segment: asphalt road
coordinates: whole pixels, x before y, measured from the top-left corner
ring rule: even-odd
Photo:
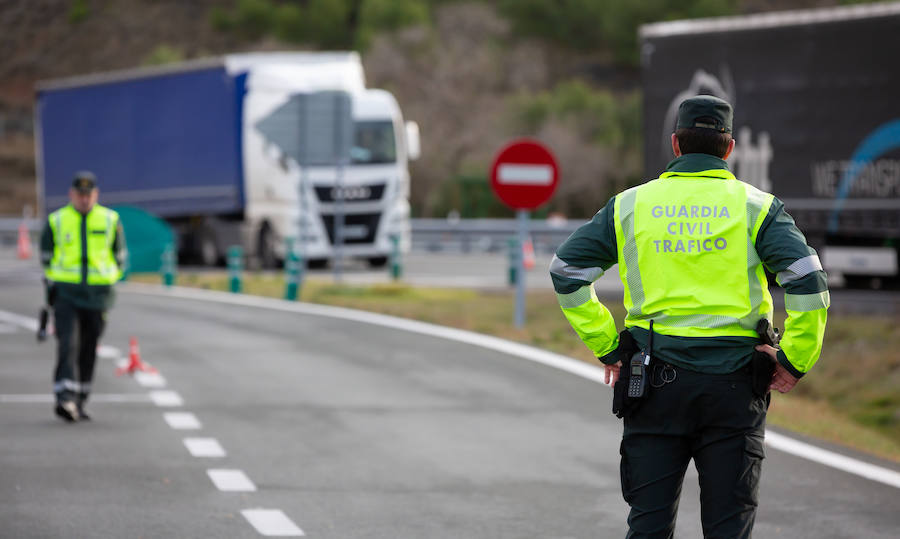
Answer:
[[[107,358],[99,360],[91,423],[67,425],[53,417],[49,398],[53,344],[36,345],[24,319],[0,318],[0,538],[261,537],[249,518],[267,517],[274,531],[328,538],[600,538],[624,536],[626,507],[619,494],[618,451],[621,424],[608,413],[610,391],[596,382],[506,353],[448,339],[351,320],[251,306],[121,292],[103,341]],[[824,538],[894,538],[900,525],[899,489],[769,448],[764,467],[757,537]],[[0,276],[0,310],[33,318],[41,292],[35,274],[15,272]],[[691,467],[685,483],[676,537],[700,537],[697,476]],[[158,368],[163,378],[115,377],[116,357],[126,353],[130,335],[138,338],[143,359]],[[256,490],[230,493],[216,487],[208,470],[239,470]],[[212,438],[225,454],[221,456],[192,456],[185,438]],[[200,428],[184,431],[170,426],[163,414],[192,413]],[[899,466],[878,462],[897,472]]]

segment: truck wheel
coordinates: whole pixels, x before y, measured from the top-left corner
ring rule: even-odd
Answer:
[[[324,269],[328,264],[328,259],[324,258],[314,258],[306,260],[307,267],[310,269]]]
[[[221,258],[217,244],[215,235],[211,230],[206,230],[201,234],[198,253],[201,264],[205,266],[216,266],[220,263]]]
[[[258,255],[261,267],[264,269],[274,269],[278,267],[280,261],[275,250],[275,235],[267,223],[261,228],[258,243]]]
[[[379,256],[377,257],[371,257],[367,259],[368,263],[371,268],[382,268],[386,266],[388,261],[388,256]]]

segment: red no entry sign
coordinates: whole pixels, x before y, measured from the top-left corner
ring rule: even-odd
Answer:
[[[508,206],[514,209],[534,209],[549,200],[558,185],[559,177],[559,169],[555,158],[548,148],[531,139],[517,139],[508,144],[497,154],[491,169],[491,186],[498,198]]]

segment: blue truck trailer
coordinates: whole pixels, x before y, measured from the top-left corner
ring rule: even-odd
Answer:
[[[383,265],[392,249],[391,236],[400,236],[403,248],[409,245],[409,176],[407,162],[418,151],[415,124],[404,124],[396,101],[387,92],[365,88],[361,63],[356,53],[262,53],[233,55],[169,66],[104,73],[38,83],[35,109],[38,200],[44,215],[67,203],[71,179],[76,170],[92,170],[98,177],[103,205],[134,205],[167,220],[178,233],[180,258],[191,257],[206,263],[218,262],[229,245],[239,244],[269,267],[285,257],[284,238],[298,238],[306,259],[327,260],[335,254],[334,214],[340,209],[345,225],[341,242],[346,254]],[[300,165],[291,159],[298,149],[282,147],[297,141],[274,140],[261,126],[298,123],[295,110],[286,104],[298,95],[337,89],[350,95],[354,135],[351,161],[341,168],[334,161]]]

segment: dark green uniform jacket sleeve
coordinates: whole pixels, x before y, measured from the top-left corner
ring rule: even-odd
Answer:
[[[788,315],[778,357],[779,363],[795,377],[801,377],[814,365],[820,355],[830,299],[826,276],[816,251],[808,245],[802,233],[796,226],[793,219],[784,209],[784,204],[775,198],[757,236],[756,249],[761,259],[769,271],[776,274],[776,281],[785,289],[785,307]]]
[[[53,257],[55,246],[52,230],[49,221],[45,221],[40,240],[41,263],[44,268],[48,268]]]
[[[565,316],[584,343],[602,361],[610,363],[616,361],[609,355],[618,346],[618,336],[614,319],[606,307],[599,302],[591,284],[617,262],[617,250],[614,223],[614,198],[587,223],[578,228],[558,249],[550,267],[550,273],[559,303]]]

